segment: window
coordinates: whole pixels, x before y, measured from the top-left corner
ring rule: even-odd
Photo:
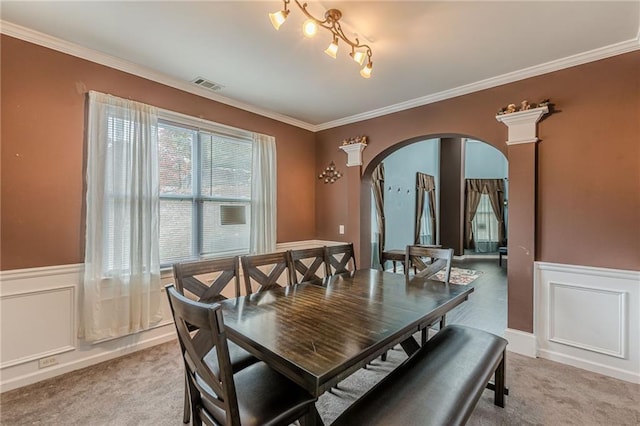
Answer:
[[[225,256],[249,252],[251,195],[252,142],[249,136],[225,134],[160,120],[158,128],[160,191],[160,261],[163,266],[179,261],[210,256]]]
[[[488,194],[482,194],[478,206],[475,217],[472,222],[472,226],[475,244],[475,252],[485,253],[497,252],[498,242],[498,222],[490,202]]]

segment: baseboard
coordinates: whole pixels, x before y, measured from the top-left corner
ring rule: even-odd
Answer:
[[[534,334],[507,328],[504,333],[504,337],[508,340],[507,350],[518,354],[530,357],[535,358],[537,354],[537,349],[536,338]]]
[[[583,358],[542,349],[537,352],[539,357],[589,371],[629,382],[633,383],[640,384],[640,374],[634,373],[627,370],[620,369],[607,365],[587,360]]]
[[[176,336],[173,324],[159,328],[160,334],[141,339],[135,343],[124,346],[120,346],[125,338],[121,338],[119,344],[116,348],[105,351],[89,356],[73,359],[65,363],[37,371],[31,372],[6,380],[2,380],[0,384],[0,393],[8,391],[32,384],[106,361],[175,340]]]

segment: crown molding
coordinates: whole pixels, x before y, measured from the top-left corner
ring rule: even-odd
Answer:
[[[259,108],[255,106],[218,95],[189,83],[119,58],[109,55],[24,27],[0,19],[0,32],[7,35],[119,70],[215,101],[313,132],[324,130],[354,123],[460,96],[548,73],[626,53],[640,49],[640,30],[635,38],[600,48],[501,75],[436,93],[362,113],[315,125],[281,114]]]
[[[6,21],[0,19],[0,32],[6,35],[77,57],[131,74],[221,103],[310,131],[316,131],[314,125],[305,122],[285,115],[266,110],[216,94],[187,82],[167,75],[137,64],[91,49]]]
[[[328,122],[315,126],[315,131],[324,130],[386,115],[452,98],[495,87],[517,81],[591,62],[634,51],[640,49],[640,30],[636,38],[578,54],[501,75],[422,97],[417,98],[359,114]]]

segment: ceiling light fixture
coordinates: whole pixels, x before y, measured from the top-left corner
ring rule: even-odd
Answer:
[[[362,66],[367,58],[367,62],[360,72],[361,76],[365,78],[370,78],[373,66],[371,58],[372,54],[371,48],[365,44],[361,44],[357,37],[353,42],[344,34],[339,21],[343,15],[339,9],[330,9],[325,12],[324,20],[317,19],[307,11],[307,3],[300,4],[298,0],[294,1],[307,18],[303,25],[303,34],[308,37],[312,37],[316,34],[318,26],[324,28],[332,33],[332,41],[325,53],[335,59],[338,49],[338,43],[339,39],[343,41],[351,47],[350,57]],[[276,30],[285,22],[290,12],[288,8],[289,0],[283,0],[284,6],[283,10],[269,14],[270,19],[272,24]]]

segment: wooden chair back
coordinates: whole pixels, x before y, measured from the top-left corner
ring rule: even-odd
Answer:
[[[411,245],[406,247],[405,260],[405,275],[409,276],[409,272],[412,266],[416,271],[415,276],[422,277],[429,277],[444,269],[445,273],[443,281],[449,283],[451,268],[451,263],[453,256],[453,249],[440,248],[436,248],[428,246]]]
[[[194,423],[201,423],[203,419],[208,424],[216,423],[221,424],[240,425],[240,420],[238,402],[230,364],[230,360],[221,308],[218,304],[206,304],[192,300],[180,294],[173,285],[169,285],[165,287],[168,296],[180,345],[186,371]],[[204,360],[214,349],[218,362],[219,374],[209,368]],[[222,411],[213,413],[203,407],[203,399]]]
[[[173,264],[173,271],[176,289],[182,294],[188,292],[196,296],[197,300],[208,303],[211,303],[226,299],[228,297],[240,297],[239,268],[239,261],[238,257],[179,263]],[[233,285],[233,292],[232,294],[228,286]]]
[[[325,261],[325,247],[319,247],[315,248],[293,250],[289,251],[291,266],[291,282],[295,284],[303,282],[312,282],[315,284],[321,284],[325,276],[329,275]]]
[[[331,275],[354,271],[357,269],[353,244],[351,243],[325,247],[325,262],[327,266],[327,273]]]
[[[273,253],[257,255],[246,255],[241,258],[246,294],[253,294],[254,282],[258,292],[265,291],[281,285],[277,282],[282,280],[283,274],[286,278],[286,285],[291,285],[290,261],[288,252]]]

